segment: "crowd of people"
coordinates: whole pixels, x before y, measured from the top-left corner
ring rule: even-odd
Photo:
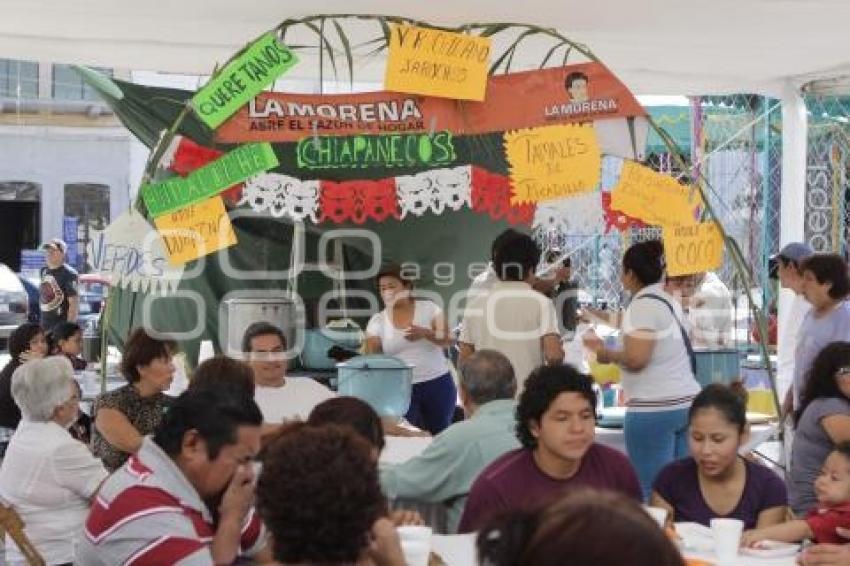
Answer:
[[[662,246],[657,240],[633,244],[622,257],[622,282],[632,299],[623,312],[590,313],[619,328],[622,338],[617,346],[588,330],[578,337],[598,362],[619,365],[626,401],[625,454],[596,440],[597,397],[592,378],[564,360],[562,338],[579,317],[575,304],[557,300],[560,291],[575,291],[562,256],[555,258],[556,283],[539,281],[540,250],[529,236],[509,230],[494,241],[489,269],[474,282],[457,340],[459,356],[456,382],[444,350],[454,343],[444,313],[435,303],[417,298],[412,283],[396,265],[380,270],[375,283],[385,307],[368,322],[364,352],[393,355],[415,366],[408,422],[434,437],[423,452],[400,464],[380,463],[388,434],[408,434],[360,399],[340,396],[314,379],[287,375],[286,334],[272,323],[259,321],[246,328],[242,343],[244,362],[219,355],[199,364],[181,396],[166,396],[174,375],[175,340],[142,328],[133,329],[124,341],[120,370],[127,384],[97,397],[88,416],[80,410],[81,331],[73,321],[59,320],[48,330],[30,322],[13,331],[9,341],[10,361],[0,372],[0,424],[6,432],[0,469],[0,500],[24,519],[26,535],[47,564],[223,564],[238,563],[403,565],[405,560],[396,526],[422,523],[419,513],[391,508],[396,499],[434,503],[446,508],[448,533],[475,533],[481,564],[558,564],[568,552],[571,564],[631,563],[684,564],[673,539],[640,507],[647,504],[667,511],[667,523],[694,522],[708,526],[715,517],[742,520],[745,546],[768,540],[817,542],[799,558],[806,564],[850,564],[850,336],[847,264],[837,255],[811,253],[802,245],[786,246],[776,258],[780,282],[804,300],[793,356],[781,355],[782,372],[792,378],[786,403],[794,427],[787,481],[745,452],[749,433],[743,392],[720,383],[701,387],[696,380],[695,344],[727,340],[727,321],[710,310],[727,305],[712,274],[667,279]],[[7,537],[6,562],[23,563],[22,551]],[[602,530],[619,542],[611,546],[597,536]],[[459,399],[464,418],[454,414]]]

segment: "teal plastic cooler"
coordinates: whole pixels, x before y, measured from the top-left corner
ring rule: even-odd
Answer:
[[[360,398],[368,403],[379,415],[399,418],[407,413],[411,401],[413,367],[396,358],[383,355],[366,355],[353,358],[344,363],[337,364],[338,376],[338,394]]]
[[[741,378],[740,366],[741,362],[741,354],[735,349],[718,349],[714,350],[695,350],[697,371],[696,378],[702,387],[712,383],[718,383],[729,384]]]

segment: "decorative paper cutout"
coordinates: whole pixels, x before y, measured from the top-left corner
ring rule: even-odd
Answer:
[[[495,220],[504,219],[512,224],[531,224],[536,206],[533,204],[524,204],[516,206],[511,204],[513,190],[509,181],[506,177],[494,174],[482,168],[472,167],[472,207],[474,211],[488,214]]]
[[[456,211],[465,206],[471,206],[471,187],[472,179],[471,166],[462,166],[454,168],[432,170],[409,176],[400,176],[396,178],[397,193],[402,219],[409,213],[420,217],[429,210],[436,214],[442,214],[446,208]]]
[[[605,229],[602,200],[602,194],[598,191],[586,194],[538,203],[534,216],[533,223],[533,230],[542,234],[554,234],[566,236],[590,236],[602,234]]]
[[[278,160],[270,144],[266,143],[255,143],[241,146],[218,159],[191,173],[186,177],[175,177],[160,183],[144,185],[140,189],[146,205],[151,216],[155,217],[184,208],[191,204],[206,200],[225,189],[250,177],[278,165]]]
[[[267,211],[274,217],[288,217],[301,222],[309,217],[314,223],[318,223],[320,181],[303,181],[289,176],[276,173],[265,173],[252,178],[246,182],[239,205],[246,204],[256,212],[263,212]]]
[[[93,230],[87,249],[88,257],[95,272],[107,274],[113,284],[130,290],[165,294],[175,291],[183,275],[183,266],[169,265],[167,252],[163,239],[141,214],[132,209],[120,216],[102,231]]]
[[[330,220],[335,223],[350,221],[360,225],[370,219],[379,222],[383,221],[389,217],[400,218],[394,177],[389,179],[338,182],[322,181],[321,186],[321,215],[319,221]]]
[[[663,242],[668,275],[673,276],[688,275],[713,270],[721,267],[723,255],[723,240],[721,232],[716,222],[704,222],[679,227],[663,226]]]
[[[229,63],[216,77],[211,80],[192,97],[192,105],[197,116],[212,129],[215,129],[248,102],[298,62],[296,55],[279,41],[274,32],[269,32],[250,45],[234,60]]]
[[[363,135],[347,137],[317,136],[304,138],[297,143],[297,167],[309,169],[387,167],[430,167],[451,163],[456,159],[451,132],[443,131],[432,134],[397,134]]]
[[[179,265],[236,244],[236,237],[221,198],[216,196],[201,202],[191,205],[183,209],[156,218],[155,223],[162,237],[172,265]]]
[[[696,222],[698,209],[701,204],[698,192],[680,184],[676,179],[656,172],[632,161],[625,161],[619,181],[611,193],[611,207],[651,225],[672,226],[684,226]]]
[[[386,66],[385,87],[388,90],[457,99],[484,101],[485,95],[491,46],[490,38],[450,32],[436,29],[394,24],[391,28],[388,57]]]
[[[181,136],[176,136],[165,152],[161,161],[161,166],[169,169],[182,176],[186,176],[193,171],[221,157],[224,153],[220,151],[200,145],[188,138]],[[227,203],[234,205],[241,199],[242,184],[237,184],[220,193]]]
[[[593,125],[568,124],[516,130],[504,134],[505,151],[510,167],[510,178],[515,191],[512,203],[539,202],[594,191],[600,182],[601,154]]]

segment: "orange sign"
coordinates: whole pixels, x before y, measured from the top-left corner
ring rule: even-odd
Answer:
[[[310,95],[286,93],[261,93],[221,126],[216,133],[216,141],[223,143],[239,143],[255,141],[292,142],[315,135],[343,135],[441,131],[448,130],[456,136],[497,132],[549,125],[587,122],[602,119],[641,116],[647,115],[632,93],[601,63],[585,63],[562,67],[494,76],[488,80],[485,102],[473,102],[388,92],[334,95]]]

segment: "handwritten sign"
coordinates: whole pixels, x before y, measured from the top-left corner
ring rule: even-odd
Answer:
[[[611,208],[651,225],[672,226],[690,225],[696,222],[696,210],[702,204],[698,193],[681,184],[674,178],[656,172],[649,168],[631,161],[625,160],[619,181],[611,193]]]
[[[364,135],[348,137],[314,137],[302,139],[297,146],[297,164],[299,168],[316,169],[339,168],[392,167],[406,167],[437,166],[453,162],[456,158],[451,132],[436,132],[433,136],[428,134],[404,134]]]
[[[702,222],[678,227],[664,226],[663,231],[663,241],[668,275],[673,276],[689,275],[717,269],[722,264],[723,244],[723,238],[720,230],[715,222]]]
[[[162,237],[172,265],[179,265],[236,244],[236,237],[222,199],[218,196],[155,219],[155,223]]]
[[[87,249],[89,261],[96,272],[108,275],[114,285],[135,290],[161,292],[174,291],[183,276],[183,267],[170,265],[165,245],[161,237],[145,218],[136,211],[132,210],[121,215],[103,231],[93,230]]]
[[[490,38],[474,36],[434,29],[404,25],[392,25],[385,79],[386,90],[456,99],[483,101],[485,97],[491,44]]]
[[[274,33],[270,32],[264,35],[252,44],[237,58],[231,62],[192,97],[192,105],[198,117],[212,129],[216,128],[285,72],[292,68],[298,61],[296,55],[288,48],[278,41]]]
[[[510,167],[510,177],[515,191],[511,199],[511,205],[555,199],[594,191],[599,183],[601,172],[601,155],[593,125],[576,125],[570,124],[518,130],[504,133],[505,150]]]
[[[191,204],[205,200],[234,185],[243,181],[252,176],[277,166],[278,160],[270,144],[266,143],[256,143],[241,146],[218,159],[192,172],[187,177],[174,177],[160,183],[144,185],[140,189],[145,203],[151,216],[155,217],[184,208]]]

